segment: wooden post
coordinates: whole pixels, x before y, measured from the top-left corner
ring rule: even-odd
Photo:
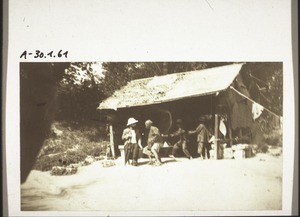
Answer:
[[[228,125],[228,129],[229,143],[229,144],[231,148],[233,144],[232,137],[232,132],[231,123],[231,119],[230,115],[227,115]]]
[[[168,69],[167,62],[163,62],[163,75],[169,74],[168,73]]]
[[[110,137],[110,145],[113,158],[115,158],[115,154],[114,143],[114,137],[113,128],[112,124],[109,125]]]
[[[218,118],[218,114],[215,114],[215,120],[214,133],[215,139],[216,139],[214,143],[215,147],[215,158],[217,161],[218,157],[218,147],[219,149],[218,144],[218,133],[219,129]]]
[[[240,126],[239,131],[239,138],[241,142],[243,136],[242,129]]]

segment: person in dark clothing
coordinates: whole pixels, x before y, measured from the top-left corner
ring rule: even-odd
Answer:
[[[197,149],[197,151],[201,159],[201,156],[205,159],[207,153],[207,157],[208,159],[210,158],[210,154],[209,152],[211,148],[210,145],[209,141],[209,137],[211,136],[209,131],[205,125],[205,118],[201,117],[199,119],[199,124],[197,128],[193,131],[189,131],[188,133],[189,135],[193,134],[197,134],[198,151]]]
[[[187,158],[192,159],[193,159],[191,155],[188,150],[188,143],[189,141],[188,136],[188,132],[184,129],[182,120],[181,119],[177,119],[179,120],[176,120],[176,124],[178,129],[174,133],[167,135],[161,135],[166,138],[169,137],[173,138],[174,137],[178,137],[179,139],[175,144],[173,147],[172,152],[172,153],[171,157],[175,158],[175,156],[179,148],[182,147],[182,149]]]
[[[138,164],[139,148],[142,149],[143,149],[142,145],[141,144],[141,135],[136,125],[138,122],[137,120],[133,118],[129,118],[128,120],[127,127],[123,132],[122,139],[124,142],[125,162],[125,166],[128,162],[129,164],[129,159],[131,158],[133,159],[131,164],[134,166],[137,166]]]

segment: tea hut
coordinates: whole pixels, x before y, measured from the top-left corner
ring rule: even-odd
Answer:
[[[115,92],[112,96],[101,102],[98,108],[101,112],[101,114],[106,116],[110,127],[110,135],[112,150],[112,154],[115,155],[116,147],[122,144],[121,138],[121,134],[129,117],[134,117],[140,121],[140,127],[144,128],[144,120],[151,119],[158,128],[164,133],[168,133],[172,131],[173,125],[173,121],[178,118],[183,119],[185,124],[188,129],[195,129],[197,125],[197,121],[199,117],[204,115],[211,118],[208,124],[216,139],[214,141],[215,147],[218,147],[219,143],[226,139],[231,145],[235,137],[242,139],[251,125],[252,121],[251,104],[243,96],[249,96],[247,89],[243,82],[240,72],[244,64],[240,63],[194,71],[170,74],[135,80],[131,81],[120,89]],[[218,152],[217,148],[215,148],[215,158],[222,158]]]

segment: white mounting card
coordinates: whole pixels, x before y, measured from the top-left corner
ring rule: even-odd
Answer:
[[[98,216],[169,215],[205,215],[287,215],[291,213],[295,138],[295,114],[291,24],[291,1],[271,0],[267,1],[253,0],[248,1],[234,0],[223,1],[211,0],[167,0],[163,1],[153,0],[68,0],[64,1],[56,0],[9,0],[8,5],[8,48],[5,116],[5,147],[7,174],[7,194],[9,216]],[[145,165],[134,167],[118,166],[105,169],[103,177],[98,174],[103,170],[97,162],[86,169],[79,168],[79,174],[63,177],[55,177],[56,181],[52,182],[54,178],[46,172],[32,179],[38,189],[33,185],[26,200],[33,200],[41,206],[33,210],[25,210],[21,207],[30,201],[22,201],[21,167],[20,108],[20,62],[46,62],[51,63],[68,62],[218,62],[248,63],[253,62],[283,62],[283,108],[282,176],[278,178],[281,189],[278,197],[276,189],[274,194],[280,202],[280,206],[274,208],[272,201],[264,200],[265,206],[254,204],[272,191],[272,186],[264,192],[258,192],[245,184],[250,183],[254,185],[256,178],[249,175],[240,179],[239,186],[232,186],[224,171],[216,169],[216,164],[223,161],[185,161],[167,164],[157,167]],[[197,164],[204,170],[211,166],[214,179],[207,177],[207,184],[191,186],[195,183],[193,175],[197,168]],[[186,177],[169,176],[170,180],[180,178],[185,182],[172,189],[172,182],[167,182],[167,173],[174,170]],[[199,196],[194,189],[208,187],[208,191]],[[228,181],[224,188],[212,187],[222,180]],[[245,163],[244,171],[240,171],[243,176],[252,165]],[[136,197],[133,186],[145,193]],[[260,168],[264,171],[264,161],[256,161]],[[239,173],[229,174],[233,180],[238,179]],[[129,188],[127,196],[117,192],[124,192],[123,188]],[[82,183],[81,190],[76,189],[75,183]],[[220,210],[226,203],[230,204],[227,209]],[[113,180],[123,174],[123,180]],[[158,200],[147,201],[147,196]],[[266,183],[256,183],[258,185],[266,184],[268,179],[263,179]],[[257,181],[264,174],[258,174]],[[96,186],[82,186],[89,183]],[[101,188],[101,181],[107,188]],[[224,169],[229,161],[224,161]],[[225,178],[216,174],[225,174]],[[136,181],[136,185],[132,185],[131,181]],[[246,191],[241,193],[236,188]],[[159,200],[160,197],[169,200]],[[110,187],[109,182],[115,183]],[[34,136],[36,132],[29,132]],[[85,182],[80,182],[81,177]]]

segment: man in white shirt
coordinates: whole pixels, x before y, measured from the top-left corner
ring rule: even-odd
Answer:
[[[148,155],[149,159],[149,164],[153,164],[152,163],[151,155],[153,154],[156,160],[155,163],[156,166],[158,166],[162,164],[159,154],[159,151],[160,149],[163,145],[163,140],[160,133],[159,129],[157,127],[153,126],[153,122],[151,120],[147,120],[145,123],[145,126],[147,130],[149,130],[147,141],[147,145],[148,146],[144,147],[143,152],[144,154]]]

